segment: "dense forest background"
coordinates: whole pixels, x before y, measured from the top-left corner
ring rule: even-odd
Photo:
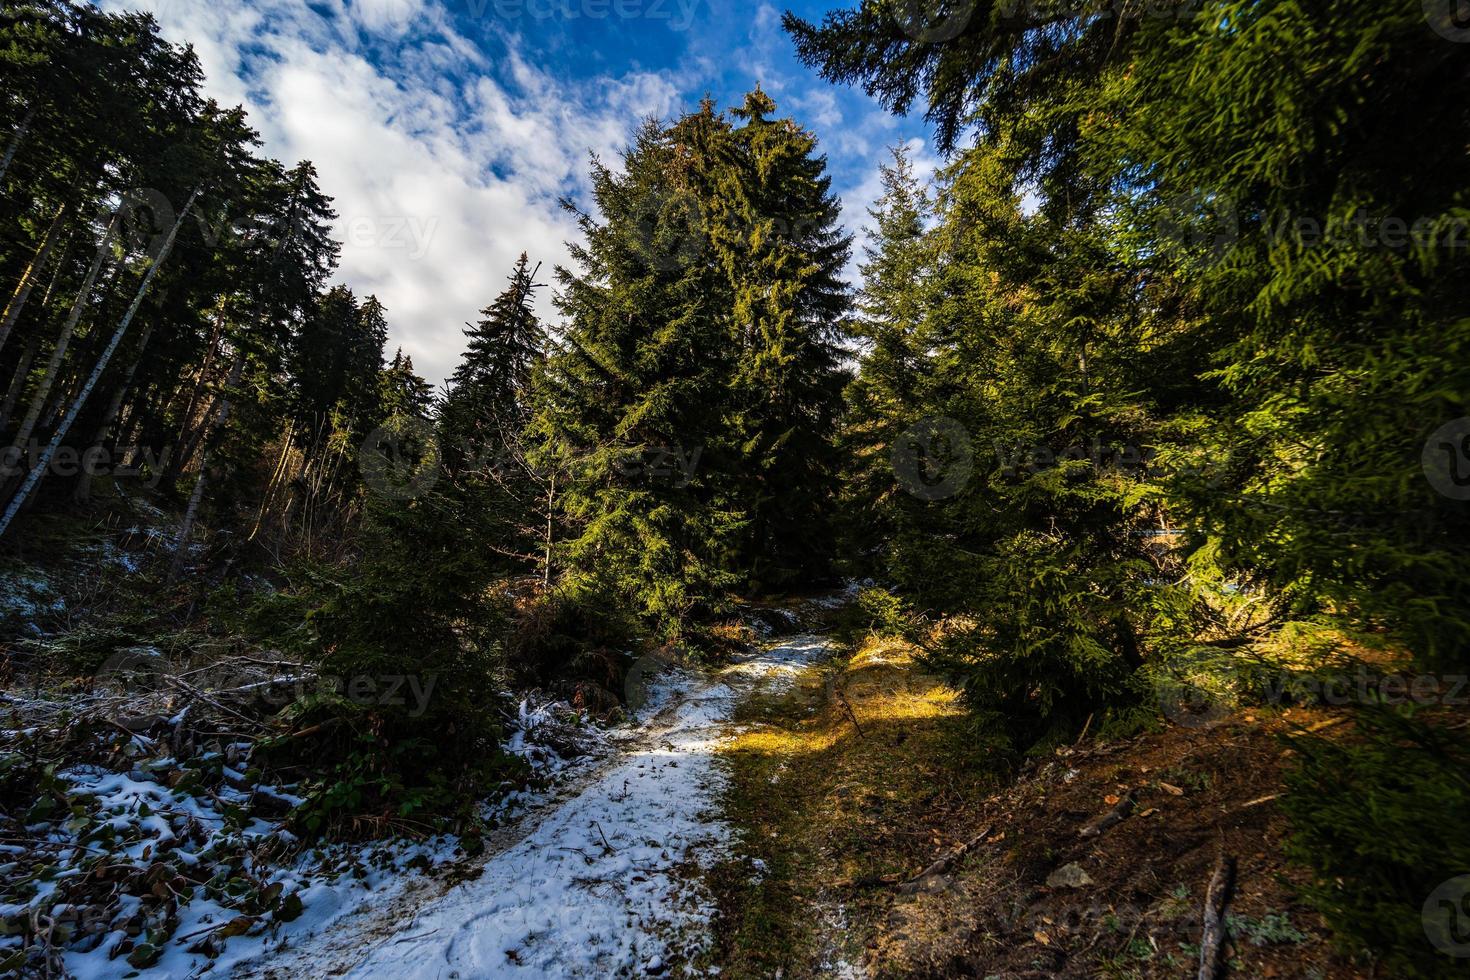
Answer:
[[[128,596],[96,603],[96,629],[186,620],[300,653],[336,677],[431,672],[439,681],[426,712],[323,694],[292,703],[275,762],[322,774],[298,820],[314,834],[393,833],[395,813],[455,819],[499,774],[497,700],[509,685],[559,685],[600,710],[612,706],[636,654],[665,644],[717,657],[741,601],[857,578],[869,627],[911,636],[963,691],[984,754],[1011,763],[1084,735],[1194,722],[1217,705],[1313,696],[1313,678],[1363,665],[1430,677],[1421,697],[1360,703],[1363,736],[1349,745],[1303,743],[1287,809],[1328,921],[1402,970],[1437,970],[1419,935],[1422,896],[1470,865],[1466,739],[1445,695],[1470,665],[1470,206],[1469,45],[1414,0],[1157,0],[1148,4],[937,2],[925,15],[873,0],[814,24],[787,17],[800,56],[834,82],[861,85],[889,110],[926,113],[948,165],[929,183],[895,150],[854,290],[842,278],[851,252],[816,139],[758,88],[727,112],[708,102],[676,120],[644,122],[620,161],[592,161],[594,192],[571,268],[486,271],[486,305],[452,379],[438,392],[386,346],[392,310],[334,284],[333,209],[310,164],[266,160],[243,113],[204,99],[196,56],[163,40],[151,18],[50,0],[6,4],[0,38],[0,390],[5,463],[0,541],[18,559],[44,561],[74,527],[138,500],[177,517]],[[536,316],[540,289],[552,290],[555,322]]]

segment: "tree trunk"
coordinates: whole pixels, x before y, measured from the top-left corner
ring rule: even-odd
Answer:
[[[19,318],[42,267],[44,266],[53,248],[57,233],[64,221],[70,202],[61,205],[44,235],[35,255],[25,271],[0,320],[0,349],[4,345]]]
[[[294,441],[295,429],[289,426],[282,442],[282,450],[276,466],[262,498],[256,521],[247,540],[254,541],[265,526],[276,491],[286,471],[290,451]]]
[[[549,587],[552,564],[555,492],[556,486],[556,475],[553,471],[549,477],[546,512],[546,523],[544,543],[545,563],[543,574],[543,587]]]
[[[101,344],[105,338],[103,330],[90,330],[82,339],[89,342],[84,347],[77,344],[78,336],[75,330],[72,335],[71,357],[62,361],[52,385],[49,398],[43,405],[36,425],[44,430],[51,430],[56,426],[86,379],[89,368],[84,362],[100,354]],[[110,272],[105,290],[97,302],[92,320],[110,321],[117,306],[114,302],[126,270],[125,262],[119,260]]]
[[[199,473],[184,516],[167,579],[169,583],[174,582],[182,570],[188,544],[206,483],[209,452],[207,448],[203,454]]]
[[[28,110],[12,137],[0,162],[0,181],[5,177],[19,147],[27,135],[35,114],[35,108],[33,104]]]
[[[49,443],[0,517],[0,538],[8,531],[16,515],[25,504],[41,478],[119,345],[143,301],[158,269],[166,259],[173,246],[180,228],[192,209],[202,189],[196,185],[172,226],[160,250],[158,257],[151,262],[128,309],[114,331],[108,346],[104,349],[87,381],[56,429]]]
[[[188,400],[179,416],[181,420],[179,438],[164,470],[159,486],[166,492],[171,492],[186,465],[196,443],[194,436],[199,429],[192,424],[200,400],[203,396],[209,374],[219,353],[224,331],[224,315],[222,307],[214,319],[214,327],[202,361],[189,388]],[[209,417],[210,412],[205,412],[205,420]]]
[[[1222,854],[1219,858],[1213,875],[1207,889],[1203,920],[1203,928],[1200,950],[1199,980],[1216,980],[1222,973],[1224,964],[1222,954],[1228,931],[1226,916],[1235,870],[1235,860]]]
[[[216,395],[204,413],[200,424],[182,433],[176,456],[171,459],[163,481],[163,487],[171,488],[188,467],[197,452],[205,445],[214,428],[214,420],[222,409],[228,413],[229,389],[238,382],[244,366],[244,352],[238,352],[224,383],[224,389]]]
[[[25,387],[32,363],[39,349],[43,336],[41,331],[36,331],[28,342],[22,353],[0,408],[0,432],[8,427],[15,406]]]
[[[64,244],[56,259],[53,275],[41,300],[41,306],[43,310],[49,310],[52,296],[66,269],[65,262],[77,233],[74,228],[68,235]]]
[[[192,492],[181,526],[168,576],[170,582],[175,580],[182,568],[207,479],[211,440],[215,432],[227,422],[231,408],[231,391],[239,382],[245,363],[244,351],[237,353],[218,408],[204,428],[202,440],[203,449],[200,460],[199,474]]]
[[[124,399],[131,387],[138,367],[145,355],[154,324],[150,321],[145,327],[139,341],[138,348],[125,376],[114,392],[113,397],[100,423],[93,439],[88,445],[88,450],[102,448],[112,424],[117,417]],[[74,498],[78,503],[89,500],[91,483],[93,475],[92,467],[83,466],[74,493]]]
[[[115,212],[100,242],[92,263],[78,291],[58,338],[37,391],[32,397],[28,411],[15,440],[14,445],[22,449],[32,433],[59,374],[63,360],[80,317],[88,302],[93,285],[106,256],[109,243],[118,221],[118,214]],[[10,415],[7,407],[5,419]]]

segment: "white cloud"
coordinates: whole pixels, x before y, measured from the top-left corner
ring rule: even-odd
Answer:
[[[868,155],[874,161],[859,183],[838,190],[843,204],[841,222],[854,236],[852,254],[847,273],[850,282],[858,284],[862,281],[857,267],[865,261],[864,249],[870,240],[869,230],[873,223],[869,210],[883,194],[879,165],[892,163],[891,153],[885,148],[881,153]],[[925,141],[915,136],[905,141],[893,140],[888,147],[901,143],[905,148],[917,179],[932,186],[935,174],[942,164]]]
[[[734,101],[759,80],[779,104],[817,134],[830,160],[846,228],[857,235],[849,275],[855,283],[868,207],[880,193],[877,168],[888,146],[914,133],[919,126],[890,116],[859,91],[823,83],[794,64],[777,6],[763,0],[752,9],[698,4],[664,6],[671,10],[699,10],[699,29],[685,35],[678,68],[660,72],[632,70],[572,83],[554,76],[510,28],[536,33],[539,9],[510,0],[108,0],[106,0],[104,7],[152,9],[171,40],[194,44],[206,73],[206,91],[225,105],[243,104],[264,140],[264,151],[290,165],[303,158],[315,163],[322,188],[335,199],[342,259],[337,278],[362,296],[374,292],[389,309],[390,344],[404,346],[419,370],[436,383],[452,372],[463,348],[462,327],[503,288],[510,268],[523,249],[543,265],[543,276],[568,259],[564,242],[580,235],[557,201],[562,194],[586,192],[589,150],[613,165],[631,132],[647,115],[669,118],[709,90]],[[927,177],[938,162],[921,139],[908,139],[917,170]],[[482,37],[468,38],[457,30],[452,16],[467,12]],[[552,314],[549,288],[537,294],[548,319]],[[493,65],[485,52],[504,49]]]
[[[578,233],[556,202],[562,193],[585,185],[589,149],[611,157],[644,115],[666,115],[678,105],[678,88],[662,74],[634,72],[574,90],[517,56],[511,39],[510,88],[490,76],[481,51],[454,31],[443,7],[424,0],[333,0],[313,8],[298,0],[108,0],[107,7],[152,9],[170,40],[194,44],[206,73],[206,92],[225,104],[243,104],[264,140],[264,151],[289,165],[310,158],[340,215],[336,236],[344,243],[338,277],[361,296],[374,292],[388,308],[392,345],[402,345],[420,371],[436,383],[453,371],[463,347],[462,327],[503,288],[514,259],[525,249],[548,270],[566,259],[565,242]]]

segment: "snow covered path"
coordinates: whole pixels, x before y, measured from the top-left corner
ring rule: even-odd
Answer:
[[[705,943],[711,909],[699,872],[720,857],[730,834],[715,808],[724,777],[715,756],[737,703],[756,687],[783,686],[827,651],[824,638],[801,635],[746,656],[714,675],[670,669],[652,682],[640,725],[628,735],[624,747],[560,803],[526,817],[522,838],[483,858],[471,878],[436,895],[402,890],[379,905],[338,921],[326,936],[294,936],[289,948],[253,965],[253,975],[267,977],[343,975],[360,978],[480,978],[510,976],[610,976],[658,973],[671,959],[692,955]]]

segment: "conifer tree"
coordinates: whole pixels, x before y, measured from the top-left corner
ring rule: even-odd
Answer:
[[[894,147],[892,163],[879,165],[884,195],[868,210],[872,222],[861,268],[862,283],[854,332],[861,346],[858,372],[845,393],[848,405],[843,434],[847,470],[844,475],[843,542],[850,565],[861,572],[887,575],[882,550],[894,541],[896,508],[902,505],[902,489],[893,471],[893,456],[900,434],[923,421],[927,414],[926,389],[932,380],[931,347],[926,335],[936,260],[929,228],[935,212],[928,189],[917,178],[905,147]]]
[[[723,429],[723,389],[734,368],[727,330],[731,296],[728,277],[710,263],[701,192],[716,141],[725,138],[729,126],[707,106],[672,129],[649,122],[639,130],[619,173],[593,161],[593,196],[603,220],[578,214],[588,244],[572,248],[578,269],[558,271],[566,330],[549,361],[533,430],[538,440],[537,466],[570,475],[557,503],[568,526],[560,551],[571,572],[571,585],[620,597],[668,633],[678,632],[720,605],[733,577],[725,565],[741,515],[726,495],[718,467],[730,457]]]
[[[543,563],[539,551],[547,518],[545,478],[530,464],[524,433],[530,414],[532,374],[544,355],[546,340],[533,307],[537,271],[523,252],[511,274],[509,285],[482,313],[482,319],[467,331],[468,347],[454,374],[439,414],[438,431],[446,480],[446,495],[458,526],[484,544],[480,553],[495,556],[488,564],[499,570],[522,570]]]
[[[385,415],[424,419],[428,417],[434,402],[433,386],[415,372],[411,356],[405,355],[399,347],[391,362],[384,368],[380,379],[381,401]]]
[[[533,308],[535,290],[541,286],[525,252],[521,254],[511,275],[510,284],[481,314],[481,320],[466,329],[467,349],[449,382],[449,390],[441,415],[441,428],[450,465],[455,468],[463,456],[473,465],[492,462],[510,440],[518,440],[530,409],[530,388],[533,369],[544,353],[546,338]]]
[[[851,242],[837,224],[841,205],[831,193],[824,158],[816,154],[816,139],[789,119],[772,119],[776,104],[757,87],[732,114],[741,122],[722,139],[709,222],[715,256],[729,277],[732,304],[727,317],[738,359],[729,385],[726,424],[740,455],[733,490],[746,517],[738,569],[755,588],[781,587],[826,573],[833,551],[830,521],[836,493],[837,458],[835,430],[845,376],[838,368],[838,341],[846,335],[850,298],[842,277]]]

